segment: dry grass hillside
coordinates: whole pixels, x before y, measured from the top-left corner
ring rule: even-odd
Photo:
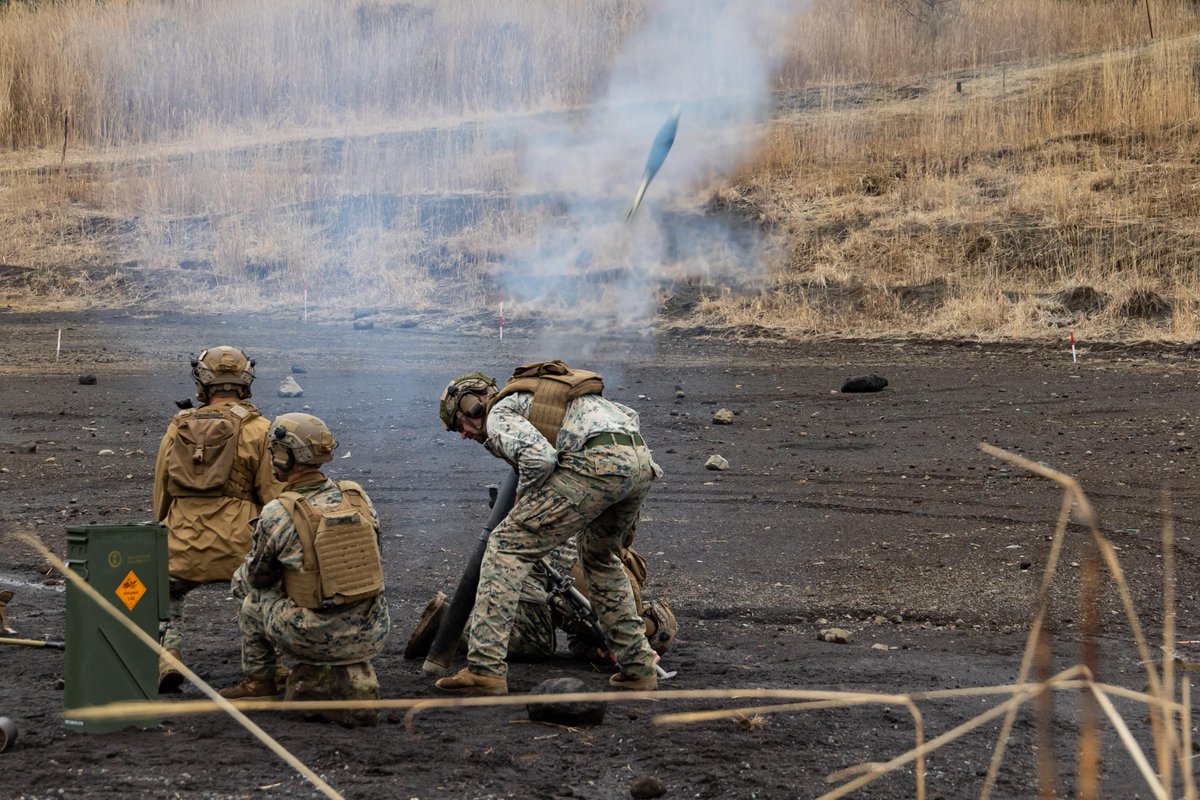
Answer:
[[[0,303],[16,308],[123,306],[298,311],[333,317],[363,305],[412,314],[488,317],[503,297],[511,324],[558,313],[616,322],[764,326],[795,335],[1059,336],[1194,340],[1200,292],[1199,205],[1200,5],[1188,0],[815,0],[805,5],[762,0],[777,16],[753,25],[726,51],[716,39],[742,22],[717,0],[396,1],[360,0],[125,2],[0,3]],[[656,129],[675,101],[683,107],[677,143],[635,223],[622,222]],[[698,87],[665,74],[664,60],[687,61],[689,48],[711,54],[713,70]],[[764,73],[754,115],[732,113],[750,93],[741,55]]]

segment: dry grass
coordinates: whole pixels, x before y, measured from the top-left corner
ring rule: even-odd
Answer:
[[[513,309],[545,307],[545,292],[576,299],[561,283],[512,299],[514,262],[532,252],[589,286],[597,305],[653,311],[659,286],[695,285],[704,295],[692,312],[708,323],[764,325],[795,333],[1009,337],[1043,336],[1193,338],[1200,286],[1196,138],[1200,88],[1193,71],[1200,10],[1187,0],[1153,2],[1154,42],[1141,4],[1063,0],[960,0],[930,5],[912,0],[816,0],[790,32],[770,43],[780,108],[755,151],[733,171],[698,169],[694,184],[666,198],[679,212],[757,225],[774,247],[706,247],[680,254],[668,222],[624,234],[595,214],[565,223],[578,199],[568,184],[531,182],[526,147],[547,124],[542,110],[569,110],[597,99],[616,66],[637,77],[651,62],[613,65],[622,45],[647,17],[650,0],[568,0],[569,7],[514,2],[348,0],[288,3],[197,0],[183,5],[71,0],[0,7],[0,109],[0,261],[23,269],[0,274],[0,302],[12,305],[160,304],[295,308],[305,291],[325,310],[360,304],[472,311],[507,289]],[[1060,291],[1092,287],[1107,301],[1085,309],[1062,303]],[[627,199],[599,196],[588,202],[618,206]],[[565,148],[563,162],[587,155]]]

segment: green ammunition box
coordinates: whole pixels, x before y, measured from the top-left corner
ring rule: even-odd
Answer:
[[[133,726],[148,727],[157,724],[157,718],[145,717],[97,720],[72,719],[71,709],[106,703],[157,698],[157,654],[82,590],[68,583],[67,594],[65,689],[65,723],[70,729],[90,733],[103,733]],[[158,522],[120,525],[92,525],[67,529],[67,564],[108,602],[109,608],[128,619],[157,642],[160,622],[169,616],[169,594],[167,560],[167,528]]]

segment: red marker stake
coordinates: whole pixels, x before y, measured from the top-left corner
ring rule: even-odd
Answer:
[[[1069,336],[1071,348],[1073,363],[1077,363],[1077,354],[1075,341],[1073,331],[1069,331]]]

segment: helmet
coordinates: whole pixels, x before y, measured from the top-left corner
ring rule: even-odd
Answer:
[[[248,358],[244,352],[236,348],[228,346],[219,346],[201,351],[198,356],[191,358],[192,375],[197,384],[197,398],[204,403],[213,392],[233,392],[243,399],[251,396],[250,386],[254,379],[254,361]]]
[[[442,392],[439,402],[439,417],[446,430],[455,431],[458,426],[457,418],[459,413],[480,418],[484,412],[487,400],[498,392],[495,379],[481,372],[471,372],[453,379]],[[477,398],[473,403],[468,400],[464,405],[464,396]]]
[[[678,623],[672,610],[665,600],[657,599],[646,601],[643,606],[641,615],[645,624],[647,638],[653,650],[659,654],[665,653],[677,636],[678,630]]]
[[[284,471],[290,470],[297,465],[317,465],[331,461],[337,443],[329,429],[323,421],[312,415],[298,412],[280,415],[271,424],[268,441],[273,465]]]

